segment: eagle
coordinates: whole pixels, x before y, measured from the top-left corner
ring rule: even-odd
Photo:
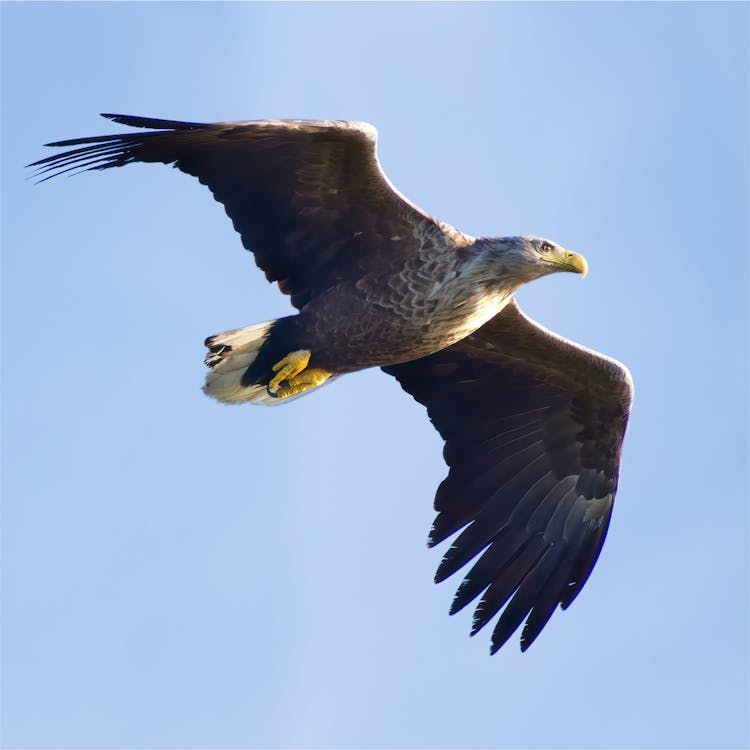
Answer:
[[[135,162],[169,163],[209,187],[265,276],[290,297],[296,314],[207,337],[205,393],[224,403],[284,404],[310,392],[341,375],[378,366],[424,407],[443,440],[448,475],[438,487],[434,503],[437,514],[429,535],[429,547],[451,539],[436,572],[438,583],[473,562],[459,586],[450,611],[452,615],[476,600],[471,635],[494,620],[490,653],[496,653],[522,623],[521,651],[530,647],[559,605],[566,610],[583,588],[599,556],[610,523],[633,392],[632,378],[623,364],[555,335],[523,314],[513,296],[523,284],[555,272],[587,273],[586,259],[550,240],[531,236],[475,238],[431,216],[400,194],[382,171],[376,152],[377,130],[366,122],[273,120],[205,124],[104,113],[106,118],[141,131],[60,141],[46,145],[69,149],[32,163],[40,182],[68,171],[102,170]]]

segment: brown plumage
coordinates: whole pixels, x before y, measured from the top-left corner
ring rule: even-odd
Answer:
[[[483,593],[475,614],[473,633],[486,624],[513,596],[493,631],[492,652],[498,650],[528,615],[521,639],[523,651],[533,642],[557,606],[567,607],[576,597],[595,564],[608,529],[618,478],[621,448],[631,404],[632,386],[628,373],[619,363],[566,341],[527,319],[513,301],[498,315],[473,334],[453,346],[419,360],[383,369],[398,379],[405,390],[426,406],[431,420],[445,441],[444,456],[451,471],[438,490],[434,505],[438,513],[429,538],[432,547],[461,529],[443,558],[435,579],[440,582],[482,552],[459,588],[451,612],[456,612]]]
[[[549,241],[530,237],[475,239],[429,216],[398,193],[383,174],[376,156],[376,131],[364,122],[272,121],[206,124],[106,115],[116,122],[152,131],[78,139],[48,144],[75,148],[34,163],[43,179],[74,169],[105,169],[137,161],[170,163],[206,184],[221,203],[265,276],[290,297],[299,314],[207,338],[207,394],[228,402],[276,403],[315,388],[327,379],[370,366],[381,366],[421,403],[446,442],[444,454],[450,470],[435,496],[437,516],[429,539],[432,547],[457,533],[443,559],[435,579],[442,580],[477,558],[457,592],[452,613],[478,597],[474,633],[502,610],[492,636],[492,652],[496,651],[525,619],[522,650],[535,639],[559,603],[566,608],[578,594],[595,564],[608,528],[617,484],[621,448],[633,394],[630,376],[621,364],[557,337],[524,317],[512,297],[519,285],[560,269],[586,273],[585,260]]]

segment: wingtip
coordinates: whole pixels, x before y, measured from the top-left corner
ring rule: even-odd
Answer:
[[[493,655],[505,645],[512,635],[515,629],[503,629],[500,633],[496,634],[494,632],[491,642],[491,655]],[[522,645],[521,650],[524,650]]]
[[[460,588],[459,588],[450,607],[449,611],[449,615],[452,616],[463,610],[467,606],[468,602],[462,601],[459,597],[460,592]]]
[[[452,615],[462,610],[472,601],[473,601],[481,590],[472,585],[471,579],[467,576],[459,586],[456,592],[450,608],[449,614]]]
[[[131,127],[158,130],[162,129],[171,130],[190,130],[198,128],[205,127],[205,123],[157,118],[113,113],[100,113],[101,116],[119,124]]]
[[[436,571],[434,578],[434,583],[439,584],[451,576],[455,572],[454,568],[450,566],[451,561],[443,558]]]
[[[470,637],[474,636],[482,630],[489,620],[483,618],[479,612],[475,611],[472,621],[472,627],[470,633]]]
[[[100,116],[116,123],[132,127],[140,127],[142,128],[153,127],[147,124],[152,118],[114,113],[100,113]]]

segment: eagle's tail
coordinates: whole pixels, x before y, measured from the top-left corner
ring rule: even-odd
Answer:
[[[243,376],[255,361],[259,351],[270,335],[272,329],[277,321],[267,322],[225,332],[207,338],[204,345],[209,349],[204,362],[211,370],[207,376],[203,389],[206,394],[224,402],[233,403],[249,402],[267,404],[274,404],[282,402],[269,394],[265,384],[242,385]]]

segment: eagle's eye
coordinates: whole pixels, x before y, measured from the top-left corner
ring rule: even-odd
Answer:
[[[540,252],[543,254],[551,253],[552,252],[552,248],[550,244],[545,242],[541,244],[540,248]]]

